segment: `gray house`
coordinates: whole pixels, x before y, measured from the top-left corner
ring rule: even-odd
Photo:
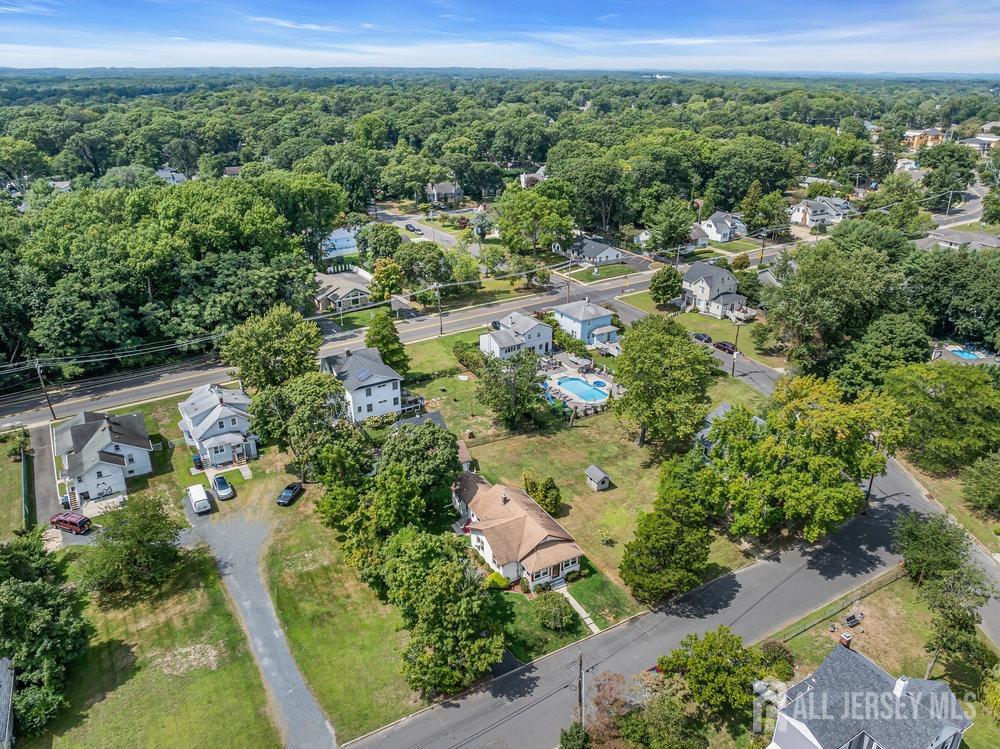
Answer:
[[[585,471],[588,485],[593,491],[603,491],[611,488],[611,481],[610,476],[601,469],[595,465],[591,464]]]
[[[781,698],[773,738],[768,749],[959,749],[964,731],[971,726],[971,721],[946,683],[941,681],[892,676],[866,657],[844,646],[837,645],[817,671],[789,689]]]
[[[250,398],[243,391],[210,384],[195,388],[187,399],[178,404],[181,419],[178,425],[188,446],[196,450],[205,466],[221,466],[233,463],[242,463],[258,454],[257,437],[251,434]]]
[[[696,262],[684,273],[682,282],[684,306],[718,318],[743,319],[753,316],[747,310],[746,297],[737,293],[738,282],[735,276],[727,270],[704,262]]]

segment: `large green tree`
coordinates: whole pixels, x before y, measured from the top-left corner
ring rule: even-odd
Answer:
[[[479,374],[476,390],[477,400],[486,407],[493,411],[499,421],[510,427],[515,426],[523,418],[535,414],[543,405],[541,386],[543,379],[538,370],[539,366],[537,354],[529,350],[521,350],[509,358],[486,357],[482,370]]]
[[[612,401],[613,411],[639,428],[638,445],[643,445],[648,432],[654,439],[669,443],[679,443],[690,437],[700,426],[708,410],[707,389],[718,374],[716,362],[705,348],[692,342],[685,331],[674,321],[658,316],[649,316],[638,321],[627,330],[621,341],[621,354],[616,361],[616,378],[626,391]]]
[[[0,136],[0,176],[13,184],[22,195],[26,194],[29,186],[36,178],[44,176],[48,167],[48,160],[43,153],[30,142],[6,136]]]
[[[410,368],[409,357],[401,341],[390,311],[383,307],[372,318],[365,336],[365,345],[378,350],[384,363],[404,377],[408,374]]]
[[[428,511],[439,519],[449,505],[451,485],[461,471],[461,465],[458,460],[458,446],[456,436],[431,421],[416,426],[410,425],[393,430],[383,444],[379,466],[397,465],[402,467],[421,492]]]
[[[498,216],[497,223],[503,243],[515,253],[535,253],[539,247],[547,248],[555,242],[568,248],[573,227],[568,201],[545,197],[536,187],[528,190],[511,189],[505,192],[496,205]]]
[[[253,316],[232,330],[225,339],[221,349],[222,361],[234,368],[244,387],[258,389],[281,385],[293,378],[318,369],[317,357],[322,340],[322,335],[317,325],[285,305],[277,305],[265,314]]]

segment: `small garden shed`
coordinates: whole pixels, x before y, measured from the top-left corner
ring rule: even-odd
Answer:
[[[593,491],[603,491],[611,488],[611,478],[600,468],[592,464],[586,469],[587,483]]]

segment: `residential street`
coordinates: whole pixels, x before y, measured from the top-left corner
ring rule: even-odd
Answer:
[[[976,183],[968,188],[964,196],[966,201],[946,214],[934,214],[933,217],[939,228],[946,228],[977,221],[981,218],[983,210],[983,198],[988,194],[988,189],[977,179]]]

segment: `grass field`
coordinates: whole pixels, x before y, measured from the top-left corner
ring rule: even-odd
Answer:
[[[742,238],[725,242],[718,242],[710,241],[709,246],[730,252],[737,253],[749,252],[757,249],[759,251],[760,243],[746,238]]]
[[[897,461],[920,482],[932,497],[945,507],[949,512],[993,554],[1000,552],[1000,538],[995,531],[1000,528],[1000,518],[993,521],[969,508],[963,500],[961,481],[957,475],[933,476],[923,471],[899,455]]]
[[[595,566],[618,586],[622,586],[618,570],[625,544],[634,537],[637,512],[649,510],[655,497],[661,459],[650,447],[637,448],[632,437],[613,414],[606,413],[577,421],[576,426],[549,433],[536,433],[503,439],[473,448],[471,452],[479,462],[481,473],[492,482],[521,486],[523,471],[530,469],[543,476],[553,476],[562,493],[563,504],[556,517],[576,539]],[[746,557],[735,543],[721,536],[713,542],[711,577],[742,564]],[[615,485],[608,491],[595,493],[587,486],[584,471],[589,464],[596,464],[610,475]],[[601,531],[610,535],[613,543],[609,545],[602,542]],[[735,389],[748,387],[734,382],[730,387]]]
[[[916,587],[905,578],[888,585],[864,599],[857,608],[865,614],[863,631],[853,630],[853,648],[866,655],[893,676],[906,675],[913,678],[923,678],[928,660],[923,644],[930,633],[930,611],[918,597]],[[837,642],[842,625],[835,634],[828,631],[829,621],[842,619],[848,612],[844,611],[834,617],[826,619],[788,642],[796,658],[797,665],[796,682],[816,669]],[[932,678],[946,680],[960,700],[967,693],[977,691],[980,683],[973,668],[964,660],[941,658],[932,673]],[[972,703],[976,711],[973,725],[966,734],[962,747],[969,749],[992,749],[1000,745],[1000,724],[986,713],[978,703]]]
[[[682,255],[680,262],[690,264],[699,261],[705,261],[726,256],[710,248],[706,248],[686,255]]]
[[[1000,236],[1000,224],[980,224],[980,222],[970,222],[964,224],[948,227],[950,231],[981,232]]]
[[[441,220],[437,218],[418,217],[417,221],[421,224],[434,227],[435,229],[453,236],[457,237],[467,230],[460,229],[455,226],[450,226],[446,224]],[[430,232],[425,232],[425,236],[427,236]]]
[[[390,302],[386,302],[377,306],[345,312],[343,314],[331,312],[328,319],[338,326],[341,330],[346,331],[367,327],[371,322],[374,315],[382,310]]]
[[[479,336],[487,330],[483,328],[441,336],[406,345],[406,350],[410,360],[410,372],[414,374],[439,372],[446,369],[460,367],[453,354],[454,344],[459,341],[478,342]]]
[[[67,694],[69,703],[45,735],[21,745],[37,748],[90,747],[105,749],[117,747],[277,747],[281,745],[269,716],[264,688],[241,629],[227,603],[213,559],[199,551],[186,554],[180,572],[164,595],[122,609],[102,610],[90,605],[86,611],[97,632],[84,656],[71,670]],[[70,558],[86,553],[83,547],[74,547]]]
[[[380,601],[368,586],[358,580],[355,571],[344,562],[337,534],[319,523],[311,509],[294,522],[285,524],[275,533],[264,562],[274,604],[293,654],[310,686],[333,725],[339,742],[344,742],[415,711],[423,704],[407,685],[399,671],[399,652],[408,638],[394,609]]]
[[[0,443],[0,541],[11,538],[15,529],[23,528],[22,491],[22,463],[6,457],[2,452],[6,445]]]
[[[654,304],[648,292],[642,292],[621,297],[622,300],[650,314],[672,315],[676,321],[691,332],[704,332],[709,334],[714,341],[736,342],[736,325],[728,320],[721,320],[707,315],[696,313],[687,313],[673,314],[676,310],[672,307],[659,307]],[[743,354],[773,368],[784,368],[788,362],[782,357],[759,353],[744,325],[739,337],[738,348]]]
[[[515,657],[522,662],[530,661],[580,639],[591,632],[577,616],[572,627],[560,632],[554,632],[543,627],[535,617],[534,601],[519,592],[513,591],[494,593],[491,609],[490,618],[502,626],[508,648]]]
[[[638,272],[626,263],[614,263],[606,265],[599,266],[595,275],[595,268],[584,268],[570,272],[568,275],[577,280],[583,282],[587,282],[603,280],[618,277]]]
[[[584,558],[581,566],[589,571],[588,576],[568,584],[569,591],[591,616],[598,628],[605,629],[613,623],[640,612],[642,608],[606,576],[594,567],[588,559]]]
[[[499,279],[485,278],[481,281],[482,289],[472,289],[458,296],[443,299],[441,306],[442,311],[449,311],[475,305],[497,303],[536,292],[538,290],[519,285],[512,285],[508,279]],[[437,312],[438,308],[436,301],[426,306],[412,299],[413,307],[426,314],[433,314]]]

